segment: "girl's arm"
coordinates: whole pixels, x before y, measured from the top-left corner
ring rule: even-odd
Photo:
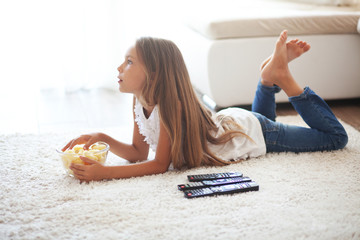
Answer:
[[[106,179],[128,178],[132,177],[148,175],[154,174],[163,173],[167,171],[171,162],[170,157],[171,146],[169,137],[162,123],[160,123],[160,133],[159,140],[156,152],[155,159],[148,161],[131,165],[121,166],[110,166],[106,167],[105,173]]]
[[[146,160],[148,156],[149,149],[149,145],[144,141],[144,137],[139,132],[138,126],[135,120],[135,113],[134,116],[134,122],[133,137],[132,144],[128,144],[120,142],[109,136],[103,133],[96,133],[81,135],[81,136],[70,141],[61,151],[65,151],[67,148],[72,149],[75,145],[80,144],[85,144],[83,149],[87,149],[94,143],[100,141],[107,142],[110,146],[110,151],[118,156],[127,160],[131,162],[135,162],[141,160]],[[133,108],[135,104],[135,97],[134,99]]]
[[[112,179],[127,178],[148,175],[162,173],[166,172],[171,162],[170,156],[171,146],[170,140],[165,128],[161,122],[160,125],[160,133],[158,145],[156,152],[155,159],[145,162],[135,164],[131,165],[121,166],[104,166],[97,162],[84,157],[81,157],[82,160],[90,164],[91,165],[84,165],[72,164],[71,167],[74,173],[75,177],[82,181],[87,181],[108,179]]]
[[[104,134],[102,138],[104,142],[108,143],[110,146],[110,151],[116,155],[127,160],[131,162],[135,162],[147,159],[149,151],[149,145],[144,141],[145,137],[140,134],[137,123],[135,121],[135,113],[133,113],[134,124],[132,144],[126,144],[118,141],[109,136]],[[133,110],[135,106],[135,98],[134,96],[133,105]]]
[[[159,140],[156,152],[155,159],[148,161],[131,165],[121,166],[104,166],[97,162],[81,156],[82,160],[90,164],[91,165],[78,165],[72,164],[71,167],[76,177],[82,181],[100,180],[104,179],[125,178],[148,175],[166,172],[171,162],[170,156],[171,146],[170,139],[162,122],[160,122],[160,131]],[[134,125],[133,140],[132,144],[124,144],[104,134],[101,136],[101,140],[108,143],[112,152],[117,155],[132,162],[134,162],[147,159],[149,149],[149,145],[144,141],[144,137],[140,133],[134,116]]]

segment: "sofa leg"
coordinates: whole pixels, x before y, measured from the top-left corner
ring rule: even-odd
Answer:
[[[211,111],[216,112],[220,110],[219,106],[217,106],[216,102],[210,98],[210,97],[205,94],[203,94],[200,90],[195,87],[193,87],[197,96],[198,96],[199,100],[204,103],[206,107],[208,107]]]
[[[218,106],[216,105],[215,101],[214,101],[208,96],[204,94],[201,97],[201,99],[206,106],[211,110],[216,112],[218,110]]]

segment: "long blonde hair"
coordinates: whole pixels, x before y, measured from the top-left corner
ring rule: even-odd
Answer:
[[[144,64],[147,78],[143,88],[141,96],[149,106],[153,106],[158,105],[160,118],[164,125],[170,138],[171,144],[171,159],[174,167],[180,169],[185,166],[189,168],[196,167],[203,165],[226,165],[230,163],[218,158],[209,150],[208,143],[217,144],[222,144],[228,141],[235,136],[243,133],[238,130],[232,130],[231,126],[233,121],[224,124],[225,133],[218,137],[214,137],[212,133],[216,132],[218,128],[212,119],[212,113],[201,104],[191,84],[190,79],[182,54],[176,45],[171,41],[163,39],[147,37],[143,37],[136,41],[136,49]]]

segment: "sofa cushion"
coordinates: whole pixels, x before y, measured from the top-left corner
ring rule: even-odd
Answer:
[[[357,33],[358,23],[360,16],[358,9],[328,7],[302,4],[254,0],[249,4],[244,3],[248,1],[225,1],[223,6],[207,4],[207,9],[203,9],[200,17],[198,13],[194,18],[188,17],[187,25],[191,28],[208,38],[213,39],[239,38],[246,37],[254,37],[277,36],[283,29],[287,29],[291,35],[328,34],[346,34]]]

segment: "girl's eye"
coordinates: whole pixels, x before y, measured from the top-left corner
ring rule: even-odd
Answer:
[[[127,60],[128,65],[132,65],[134,63],[130,60]]]

